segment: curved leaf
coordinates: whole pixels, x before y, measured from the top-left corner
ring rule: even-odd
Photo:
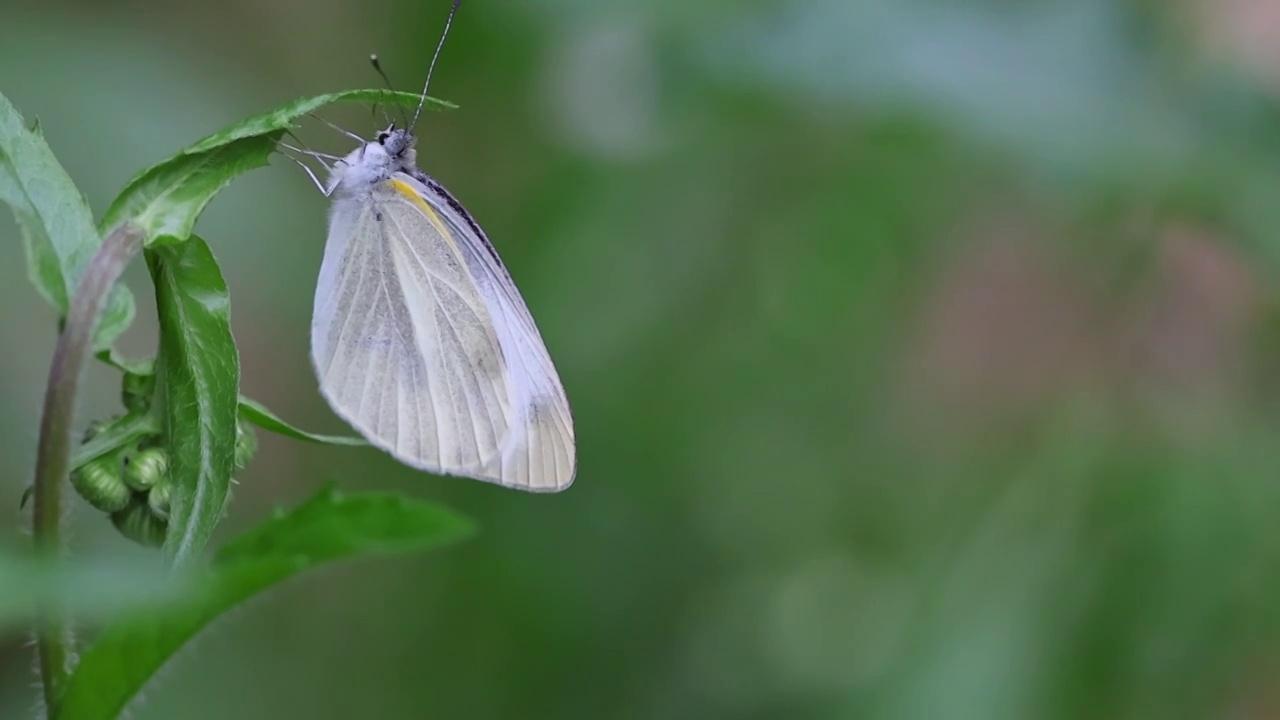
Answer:
[[[339,102],[354,102],[363,103],[388,102],[411,107],[416,106],[420,98],[418,94],[380,89],[362,89],[330,93],[298,99],[275,110],[246,119],[199,141],[184,150],[182,154],[198,154],[245,138],[257,136],[291,128],[293,121],[327,105]],[[428,97],[425,107],[441,109],[455,109],[455,104]]]
[[[103,229],[109,229],[130,218],[146,231],[148,245],[182,242],[189,237],[196,220],[210,200],[236,176],[266,164],[282,135],[293,126],[295,120],[331,103],[387,101],[408,105],[417,105],[419,95],[383,90],[352,90],[299,99],[276,110],[246,119],[195,143],[176,155],[144,171],[130,181],[108,210],[101,223]],[[429,99],[427,104],[436,107],[452,107],[450,103]]]
[[[335,436],[310,433],[296,428],[277,416],[262,404],[242,395],[239,400],[240,406],[240,418],[271,432],[298,440],[321,444],[345,446],[365,446],[369,444],[364,439],[347,436]]]
[[[161,247],[147,251],[147,260],[155,287],[160,330],[159,352],[155,364],[158,399],[173,486],[169,525],[164,550],[167,559],[176,566],[189,563],[200,554],[223,514],[234,466],[239,374],[239,359],[230,326],[228,292],[219,267],[206,243],[195,235],[179,246]]]
[[[118,717],[151,677],[190,639],[223,613],[264,590],[318,564],[360,555],[421,551],[461,540],[474,532],[472,522],[448,509],[390,494],[372,493],[344,496],[329,487],[288,514],[281,513],[225,546],[217,555],[208,582],[209,592],[199,600],[158,616],[153,613],[106,628],[84,654],[69,681],[56,715],[59,720],[106,720]]]
[[[82,275],[101,242],[87,204],[69,176],[59,163],[39,131],[27,128],[21,116],[4,96],[0,93],[0,201],[12,207],[24,241],[29,279],[63,319]],[[124,285],[117,285],[110,297],[94,339],[95,350],[107,347],[132,323],[135,309],[132,295]]]

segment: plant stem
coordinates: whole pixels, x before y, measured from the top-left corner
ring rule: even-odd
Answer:
[[[100,434],[78,446],[71,454],[69,471],[73,471],[93,460],[109,452],[146,437],[160,434],[160,421],[152,414],[130,414],[109,426]]]
[[[61,532],[63,482],[69,475],[76,395],[82,374],[92,352],[92,340],[110,292],[128,264],[142,247],[143,233],[126,223],[107,237],[90,263],[71,301],[64,327],[58,339],[50,367],[39,436],[33,492],[33,533],[36,549],[45,561],[58,562],[63,551]],[[62,608],[48,607],[37,630],[37,648],[46,709],[49,717],[54,718],[58,698],[72,663],[73,638]]]

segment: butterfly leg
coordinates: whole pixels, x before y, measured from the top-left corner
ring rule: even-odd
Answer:
[[[363,138],[356,134],[344,129],[329,121],[313,113],[312,112],[309,116],[324,123],[332,129],[362,144],[367,142],[365,138]]]

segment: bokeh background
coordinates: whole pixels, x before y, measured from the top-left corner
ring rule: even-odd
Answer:
[[[548,498],[411,472],[374,451],[311,447],[268,435],[237,489],[223,538],[335,480],[348,489],[395,489],[460,509],[483,525],[476,540],[435,554],[363,561],[313,573],[232,614],[187,648],[148,690],[136,719],[397,718],[1162,718],[1280,717],[1280,210],[1280,6],[1266,0],[700,0],[467,0],[441,59],[432,93],[461,107],[423,117],[420,163],[461,197],[495,240],[537,319],[575,408],[581,467],[573,489]],[[379,85],[366,56],[376,50],[397,86],[416,90],[444,20],[447,0],[0,1],[0,88],[45,134],[98,213],[135,171],[226,124],[306,94]],[[309,430],[343,430],[317,394],[306,350],[311,296],[325,238],[326,202],[297,168],[281,157],[220,195],[198,226],[224,264],[247,392]],[[26,282],[16,226],[0,214],[0,541],[25,543],[16,501],[32,469],[41,392],[54,338],[53,316]],[[0,640],[0,718],[26,717],[36,697],[26,637]],[[75,553],[88,560],[145,557],[83,504],[75,512]],[[128,274],[142,312],[123,349],[149,354],[156,338],[145,272]],[[101,367],[90,373],[84,419],[116,413],[117,378]],[[380,122],[368,108],[329,108],[326,117],[364,135]],[[303,135],[314,147],[345,153],[351,142],[317,124]]]

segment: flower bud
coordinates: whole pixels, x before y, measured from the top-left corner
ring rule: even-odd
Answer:
[[[165,484],[167,478],[168,462],[167,454],[162,448],[154,447],[143,450],[127,452],[122,456],[123,476],[124,482],[131,488],[139,492],[144,492],[158,485]]]
[[[157,517],[152,513],[148,503],[138,500],[130,503],[127,507],[111,514],[111,519],[118,531],[127,538],[141,545],[149,547],[159,547],[163,544],[167,529],[167,522]]]
[[[120,460],[118,455],[112,454],[92,460],[71,473],[71,483],[78,493],[92,506],[105,512],[114,512],[124,509],[129,503],[132,492],[121,476]]]
[[[167,482],[151,487],[147,497],[148,505],[150,510],[153,515],[162,520],[167,521],[169,517],[170,505],[171,485]]]

